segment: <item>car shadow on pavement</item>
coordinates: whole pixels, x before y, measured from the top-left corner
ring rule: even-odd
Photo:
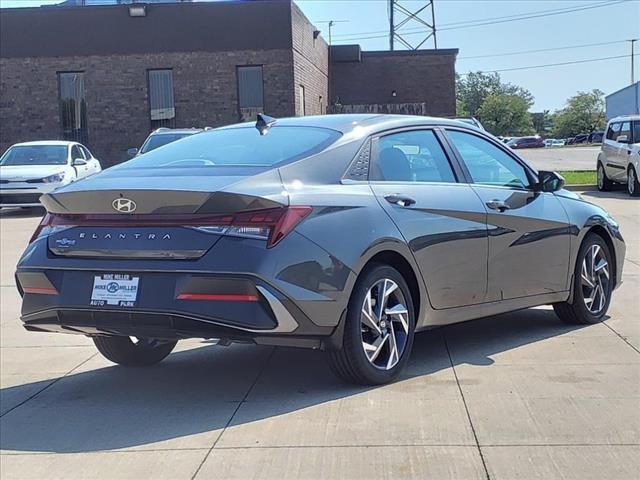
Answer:
[[[431,330],[417,335],[411,359],[401,377],[393,385],[371,388],[348,385],[333,376],[321,351],[239,345],[228,347],[206,346],[175,352],[162,363],[151,368],[95,367],[104,363],[95,357],[73,373],[62,378],[30,400],[10,411],[1,419],[0,446],[5,452],[89,452],[136,447],[144,449],[211,447],[226,426],[242,425],[296,412],[300,410],[357,395],[372,395],[378,389],[391,389],[391,395],[404,390],[457,388],[452,376],[433,374],[460,364],[491,366],[493,355],[571,332],[582,327],[563,324],[551,310],[532,309]],[[35,393],[49,382],[35,382],[1,389],[4,398],[26,391]],[[415,377],[425,377],[416,384]]]
[[[619,199],[637,200],[640,198],[630,196],[627,191],[626,186],[621,186],[614,189],[610,191],[599,191],[597,190],[581,192],[581,195],[589,200],[589,197],[594,198]]]

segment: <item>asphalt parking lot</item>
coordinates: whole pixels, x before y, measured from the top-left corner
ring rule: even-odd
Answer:
[[[526,160],[537,169],[542,170],[560,171],[575,170],[595,170],[598,153],[600,152],[600,146],[570,146],[568,147],[532,148],[515,150],[519,155]]]
[[[12,276],[15,263],[39,219],[37,213],[0,212],[1,287],[0,342],[1,391],[0,404],[0,475],[3,479],[44,478],[214,478],[297,479],[304,478],[565,479],[638,479],[640,466],[640,202],[621,192],[585,192],[584,197],[607,208],[620,224],[628,245],[623,284],[614,296],[607,320],[601,324],[581,327],[563,325],[548,308],[533,309],[452,326],[418,334],[409,366],[397,383],[379,388],[358,388],[342,384],[331,375],[321,352],[241,345],[220,348],[201,341],[183,342],[165,362],[146,370],[115,367],[98,355],[89,339],[78,336],[24,332],[19,321],[19,299]]]

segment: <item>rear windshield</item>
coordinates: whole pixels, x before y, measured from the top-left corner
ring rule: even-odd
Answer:
[[[32,145],[30,146],[14,146],[8,149],[0,159],[0,165],[5,166],[51,165],[65,165],[67,162],[67,146],[63,145]]]
[[[156,168],[160,167],[175,168],[210,168],[214,172],[216,167],[268,167],[291,162],[319,152],[334,142],[342,135],[338,132],[329,129],[310,127],[282,127],[274,126],[268,130],[267,135],[261,135],[255,127],[244,127],[207,131],[140,156],[122,164],[117,168]]]
[[[174,134],[161,134],[151,135],[143,145],[141,148],[140,153],[146,153],[185,137],[192,135],[194,133],[178,133]]]

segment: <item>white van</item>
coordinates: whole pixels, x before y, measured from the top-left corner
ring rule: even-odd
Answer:
[[[609,121],[597,161],[597,175],[598,189],[602,191],[610,190],[615,183],[626,183],[630,196],[640,196],[640,184],[638,178],[640,171],[640,115],[616,117]]]

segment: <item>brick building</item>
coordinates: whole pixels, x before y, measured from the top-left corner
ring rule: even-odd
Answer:
[[[320,34],[291,0],[224,2],[11,9],[0,9],[0,152],[18,141],[65,138],[84,141],[107,166],[126,159],[126,148],[139,145],[151,130],[158,127],[217,126],[250,119],[262,111],[276,117],[326,113],[334,103],[355,105],[415,103],[423,105],[422,112],[438,116],[455,114],[454,67],[457,50],[406,52],[361,52],[357,46],[330,49]]]

